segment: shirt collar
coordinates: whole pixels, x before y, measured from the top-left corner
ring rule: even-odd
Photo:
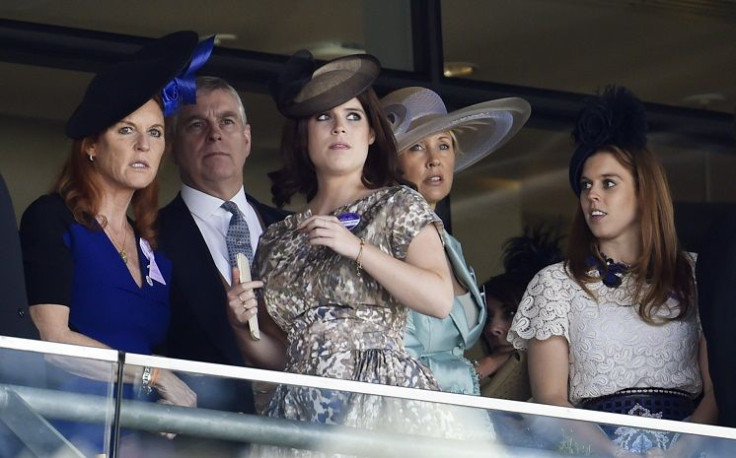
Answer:
[[[181,191],[182,198],[189,209],[195,215],[206,220],[219,212],[227,212],[220,207],[225,201],[217,197],[208,194],[183,184]],[[242,213],[247,208],[248,204],[242,185],[239,191],[229,200],[235,203]]]

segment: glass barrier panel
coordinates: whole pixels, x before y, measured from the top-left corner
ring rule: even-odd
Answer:
[[[174,374],[197,394],[197,408],[123,400],[120,418],[121,426],[154,434],[164,432],[177,434],[173,440],[146,444],[177,456],[209,456],[246,453],[250,456],[331,456],[335,454],[351,456],[399,457],[412,456],[445,457],[507,456],[512,457],[591,456],[643,456],[661,451],[665,456],[708,457],[733,456],[736,451],[736,430],[713,426],[534,404],[261,370],[127,354],[126,369],[142,373],[145,366]],[[242,410],[245,396],[254,398],[255,411]]]
[[[50,456],[79,457],[111,454],[114,433],[113,426],[115,410],[115,381],[117,377],[117,351],[97,349],[12,338],[0,336],[0,457]]]
[[[723,457],[736,456],[736,430],[729,428],[566,408],[260,370],[128,354],[122,375],[125,382],[119,409],[116,413],[117,352],[0,337],[0,457],[46,456],[246,456],[319,456],[338,454],[350,456],[447,456],[470,457],[490,456],[537,457],[564,456],[640,456]]]

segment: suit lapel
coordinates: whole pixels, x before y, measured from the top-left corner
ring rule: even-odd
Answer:
[[[265,205],[246,193],[246,198],[256,211],[263,226],[264,230],[273,223],[283,220],[290,212]]]
[[[242,358],[226,315],[226,297],[222,279],[199,229],[183,199],[179,196],[172,202],[170,227],[167,236],[172,242],[172,249],[168,253],[174,263],[175,275],[179,279],[177,287],[181,289],[183,296],[187,298],[186,304],[192,309],[211,339],[233,364],[242,365]],[[212,306],[219,310],[211,310]]]
[[[478,306],[479,318],[478,322],[471,329],[471,324],[467,322],[465,312],[462,307],[453,307],[451,311],[450,316],[458,329],[466,345],[470,342],[475,342],[478,338],[484,326],[486,314],[484,300],[477,285],[474,275],[467,266],[459,252],[456,242],[445,234],[443,238],[446,253],[451,263],[454,274],[460,283],[470,293],[474,303]]]

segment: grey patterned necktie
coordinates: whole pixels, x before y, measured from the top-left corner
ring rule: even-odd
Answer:
[[[231,267],[237,267],[236,257],[237,253],[244,253],[252,266],[253,256],[249,227],[246,221],[240,213],[236,204],[230,201],[226,201],[220,206],[224,209],[233,214],[232,215],[226,236],[226,243]]]

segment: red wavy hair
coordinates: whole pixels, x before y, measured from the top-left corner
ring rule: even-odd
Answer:
[[[91,229],[97,229],[97,215],[102,197],[102,191],[98,183],[99,177],[95,167],[95,163],[89,160],[86,152],[91,143],[97,140],[101,133],[78,140],[74,140],[69,154],[55,183],[52,188],[52,192],[57,192],[61,195],[77,222]],[[159,188],[157,175],[152,182],[144,188],[134,191],[131,204],[134,220],[134,227],[140,236],[148,241],[155,250],[157,245],[156,240],[157,231],[156,226]],[[152,97],[160,107],[162,106],[159,96]],[[101,221],[103,228],[107,221]]]

